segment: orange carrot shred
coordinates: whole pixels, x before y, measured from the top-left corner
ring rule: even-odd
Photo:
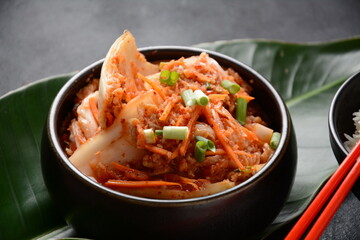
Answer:
[[[111,187],[115,187],[134,188],[152,187],[167,186],[177,186],[181,187],[181,184],[174,182],[169,182],[160,180],[146,181],[136,181],[118,180],[108,180],[105,184],[105,186]]]
[[[160,121],[165,121],[170,113],[172,109],[179,100],[179,99],[174,96],[175,97],[171,97],[166,100],[167,102],[166,107],[165,105],[164,111],[159,118]]]
[[[150,85],[160,96],[164,101],[166,98],[165,94],[161,88],[162,87],[160,87],[155,83],[146,77],[139,73],[138,72],[138,76],[144,81]]]
[[[217,123],[214,118],[214,117],[211,112],[213,110],[209,107],[209,103],[208,105],[204,107],[204,113],[206,118],[208,122],[212,125],[216,135],[225,149],[226,152],[229,157],[238,167],[238,168],[242,170],[245,169],[243,165],[239,160],[234,151],[227,141],[223,133],[223,131]],[[216,113],[215,110],[214,113]]]
[[[238,123],[236,119],[227,111],[221,111],[217,109],[215,111],[219,112],[218,113],[226,118],[225,120],[228,124],[232,126],[232,128],[237,130],[240,132],[244,133],[244,134],[247,138],[252,140],[254,141],[261,142],[261,141],[254,132],[250,130]]]
[[[182,183],[188,184],[192,186],[195,190],[199,190],[199,186],[195,183],[196,180],[183,177],[179,176]]]
[[[173,153],[169,151],[159,147],[157,147],[153,145],[146,144],[145,146],[145,150],[146,149],[150,151],[167,157],[167,158],[171,158],[172,154]]]
[[[184,118],[181,114],[181,117],[180,115],[175,124],[175,126],[181,126],[184,119]]]
[[[206,151],[205,155],[210,156],[219,155],[223,155],[227,154],[225,150],[221,149],[216,149],[216,150],[215,152],[211,151],[207,150],[209,151]]]
[[[80,144],[84,144],[86,141],[85,137],[78,134],[78,135],[75,136],[75,137],[78,141]]]
[[[226,94],[209,94],[208,96],[211,102],[212,101],[222,101],[226,99],[227,96],[228,98],[228,95]]]
[[[206,154],[208,156],[220,155],[224,155],[228,153],[225,150],[221,149],[216,149],[216,151],[214,152],[210,151],[206,151],[205,155]],[[243,155],[248,157],[252,157],[253,155],[244,151],[238,150],[234,150],[234,153],[238,155]]]
[[[184,61],[184,57],[181,58],[177,60],[172,60],[168,62],[167,62],[163,65],[162,70],[171,70],[176,67],[179,66],[183,66],[185,65]]]
[[[246,134],[248,137],[255,141],[262,142],[254,132],[250,130],[245,127],[242,127],[242,129]]]
[[[174,151],[172,153],[171,157],[169,159],[171,160],[175,158],[179,155],[179,150],[181,146],[182,145],[178,145]]]
[[[211,79],[210,79],[205,75],[201,73],[196,70],[193,70],[188,69],[184,70],[184,73],[187,78],[192,78],[198,81],[203,82],[212,82]]]
[[[128,167],[115,162],[111,162],[114,167],[118,170],[124,172],[129,172],[133,173],[137,175],[137,179],[140,180],[147,180],[148,178],[148,177],[147,173],[140,171],[139,170]],[[139,179],[140,178],[142,179]]]
[[[97,102],[96,102],[94,97],[90,97],[92,98],[89,98],[89,103],[90,109],[95,120],[97,124],[99,124],[98,115],[98,109]]]
[[[199,186],[196,183],[200,181],[198,179],[194,179],[188,178],[175,174],[167,174],[166,173],[165,178],[168,181],[175,182],[179,182],[179,183],[191,185],[195,190],[199,190]]]
[[[239,98],[239,97],[243,98],[247,100],[247,102],[249,102],[254,99],[256,99],[254,97],[247,95],[241,94],[237,94],[236,97]]]

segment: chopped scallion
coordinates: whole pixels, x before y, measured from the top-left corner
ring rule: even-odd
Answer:
[[[197,141],[195,146],[194,155],[197,161],[199,162],[203,162],[205,158],[205,154],[207,149],[207,144],[203,141]]]
[[[168,83],[170,79],[170,71],[168,70],[165,70],[161,71],[159,79],[161,83],[165,84],[169,84]]]
[[[174,86],[178,80],[179,79],[179,75],[176,71],[163,70],[160,74],[159,79],[162,84],[165,84],[170,86]]]
[[[170,74],[170,78],[167,84],[170,86],[174,86],[176,82],[177,82],[179,78],[179,74],[175,71],[172,71]]]
[[[213,152],[216,152],[216,150],[214,142],[208,139],[201,136],[196,136],[196,140],[198,141],[202,141],[206,143],[207,147],[207,149]]]
[[[225,80],[221,82],[221,86],[227,90],[232,94],[234,94],[238,92],[240,90],[240,86],[236,83],[228,80]]]
[[[274,132],[272,135],[270,142],[270,146],[272,149],[276,149],[278,147],[280,140],[281,134],[278,132]]]
[[[146,129],[143,131],[145,136],[146,142],[147,143],[155,143],[156,141],[156,139],[153,129]]]
[[[163,134],[163,130],[155,130],[155,135],[158,136]]]
[[[241,170],[243,173],[247,174],[251,173],[254,169],[253,170],[253,166],[246,166],[245,168]]]
[[[184,91],[181,94],[181,96],[184,102],[185,106],[192,106],[196,104],[196,100],[192,89],[188,89]]]
[[[194,96],[198,105],[204,106],[208,104],[209,100],[208,96],[204,94],[201,90],[195,90],[194,92]]]
[[[165,126],[163,129],[163,138],[166,139],[183,140],[184,140],[187,138],[189,130],[188,127],[184,126]]]
[[[238,122],[242,125],[245,125],[246,123],[247,105],[247,100],[243,98],[239,97],[241,98],[237,98],[236,103],[236,118]]]

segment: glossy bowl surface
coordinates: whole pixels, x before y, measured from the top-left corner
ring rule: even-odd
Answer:
[[[340,87],[337,91],[334,97],[330,106],[329,115],[329,119],[328,123],[329,127],[329,134],[331,146],[337,160],[339,164],[344,160],[348,153],[344,145],[346,139],[344,135],[345,133],[351,136],[354,132],[355,128],[353,120],[353,113],[359,111],[360,107],[360,72],[348,78]],[[357,197],[360,201],[360,178],[356,183],[352,189],[352,191]]]
[[[253,95],[266,113],[274,129],[282,133],[280,143],[273,156],[263,169],[250,179],[226,191],[209,196],[190,199],[176,200],[163,200],[142,198],[120,193],[104,187],[91,180],[76,169],[69,161],[60,144],[60,133],[63,129],[67,114],[72,110],[74,97],[77,91],[83,87],[91,77],[99,77],[103,60],[98,61],[76,74],[59,92],[52,105],[44,132],[42,144],[42,168],[45,182],[52,197],[67,221],[82,236],[94,238],[116,238],[127,237],[131,238],[154,237],[158,239],[163,239],[167,238],[176,239],[196,238],[209,239],[240,236],[249,239],[260,232],[270,224],[279,213],[289,194],[294,180],[297,160],[297,150],[295,134],[289,113],[283,100],[269,82],[256,72],[247,66],[229,57],[213,52],[205,51],[225,68],[231,67],[253,86]],[[155,47],[139,49],[149,61],[156,61],[197,55],[206,50],[184,47],[171,47]]]

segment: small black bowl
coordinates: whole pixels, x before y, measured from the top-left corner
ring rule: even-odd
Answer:
[[[252,94],[268,116],[274,129],[282,134],[278,148],[267,164],[256,174],[246,181],[230,189],[213,195],[191,199],[175,200],[164,200],[143,198],[129,195],[111,190],[91,180],[72,165],[61,146],[60,133],[67,115],[73,107],[73,101],[76,93],[84,86],[91,77],[99,77],[103,59],[87,67],[72,78],[60,91],[53,102],[43,136],[42,147],[42,168],[45,182],[51,196],[63,214],[67,222],[82,236],[93,238],[121,238],[128,237],[132,239],[146,238],[167,239],[209,239],[231,237],[250,238],[258,234],[270,224],[281,210],[290,192],[294,179],[297,160],[297,150],[295,134],[288,110],[283,100],[269,82],[256,72],[247,66],[231,58],[217,53],[195,48],[181,47],[153,47],[140,49],[148,61],[157,61],[197,55],[205,51],[221,65],[226,68],[231,67],[253,86],[254,90]]]
[[[359,111],[360,107],[360,71],[346,80],[337,91],[334,97],[330,106],[328,121],[330,141],[332,149],[339,164],[343,161],[348,154],[349,153],[345,147],[343,143],[347,140],[344,135],[345,133],[351,136],[354,132],[355,128],[353,120],[353,113]],[[352,189],[352,191],[360,201],[360,180],[357,181]]]

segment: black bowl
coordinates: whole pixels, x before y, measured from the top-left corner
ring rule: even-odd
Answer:
[[[355,128],[353,120],[353,113],[359,111],[360,107],[360,71],[346,80],[337,91],[334,97],[330,106],[328,121],[330,141],[332,149],[339,164],[343,161],[349,152],[347,150],[344,145],[344,142],[347,140],[344,135],[345,133],[351,136],[354,132]],[[352,189],[352,191],[357,197],[360,201],[360,180],[357,181]]]
[[[279,146],[265,167],[250,179],[232,188],[220,193],[209,196],[182,200],[160,200],[137,197],[117,192],[100,185],[86,177],[72,165],[61,147],[60,140],[60,132],[67,115],[72,110],[74,97],[77,91],[85,85],[90,76],[99,77],[103,59],[87,67],[76,75],[60,90],[51,107],[42,142],[42,166],[44,179],[51,196],[63,214],[67,222],[82,236],[96,238],[121,238],[125,237],[136,238],[144,237],[181,239],[196,238],[206,239],[218,237],[222,238],[235,236],[248,239],[259,233],[271,223],[281,210],[290,192],[294,179],[297,160],[297,149],[295,135],[289,113],[283,100],[269,82],[256,72],[245,65],[229,57],[216,53],[207,51],[209,55],[218,61],[225,68],[231,67],[253,86],[254,90],[252,94],[263,108],[271,121],[274,129],[282,134]],[[184,47],[155,47],[139,49],[149,61],[156,61],[197,55],[206,50]]]

